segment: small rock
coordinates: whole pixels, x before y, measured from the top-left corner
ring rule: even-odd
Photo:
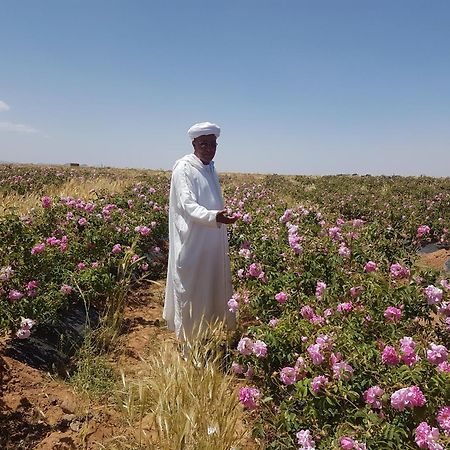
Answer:
[[[61,417],[61,421],[68,422],[69,422],[73,421],[76,417],[76,415],[74,414],[65,414]]]
[[[72,431],[79,432],[82,426],[82,423],[80,421],[76,420],[77,421],[72,421],[70,424],[70,428]]]
[[[71,397],[67,396],[68,397],[64,397],[60,404],[60,408],[62,409],[64,413],[71,414],[73,414],[75,412],[76,408],[76,403]]]

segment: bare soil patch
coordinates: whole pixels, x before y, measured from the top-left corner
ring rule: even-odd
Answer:
[[[450,249],[436,249],[438,250],[427,253],[420,254],[417,264],[419,267],[428,268],[433,268],[440,271],[445,271],[446,269],[445,267],[447,262],[450,260]]]

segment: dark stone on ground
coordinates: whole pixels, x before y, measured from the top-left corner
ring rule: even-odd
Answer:
[[[418,252],[420,254],[426,254],[433,253],[437,251],[441,250],[442,247],[437,243],[430,243],[419,249]]]

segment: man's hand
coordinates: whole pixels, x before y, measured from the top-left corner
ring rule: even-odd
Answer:
[[[219,211],[216,216],[216,221],[220,223],[228,224],[232,224],[236,222],[237,218],[238,217],[231,217],[227,215],[227,210],[225,209],[220,211]]]

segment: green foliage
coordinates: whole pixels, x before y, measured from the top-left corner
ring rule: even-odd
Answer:
[[[75,357],[76,363],[76,367],[70,377],[69,381],[77,391],[83,393],[92,400],[97,400],[108,397],[114,389],[118,380],[118,377],[104,355],[99,354],[96,346],[90,336],[87,336],[85,342]]]

